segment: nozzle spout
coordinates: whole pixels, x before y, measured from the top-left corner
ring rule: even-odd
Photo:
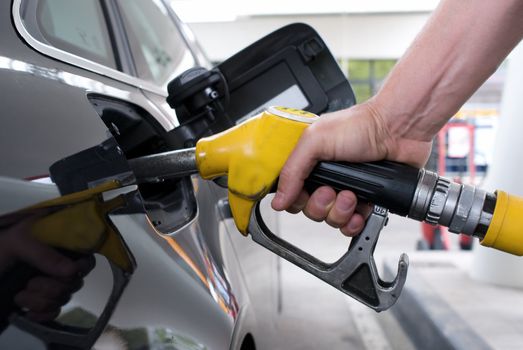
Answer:
[[[128,160],[130,166],[134,173],[139,183],[150,182],[157,182],[171,178],[177,178],[194,174],[198,172],[196,163],[195,148],[189,148],[185,149],[177,150],[162,153],[154,154]]]

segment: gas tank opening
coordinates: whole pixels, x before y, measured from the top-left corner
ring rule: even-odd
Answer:
[[[98,95],[88,95],[89,100],[128,159],[171,150],[177,147],[167,133],[155,120],[149,113],[139,106],[127,102]],[[181,178],[164,180],[156,183],[146,183],[138,185],[148,217],[157,230],[163,233],[170,233],[180,228],[196,216],[197,206],[190,176]]]

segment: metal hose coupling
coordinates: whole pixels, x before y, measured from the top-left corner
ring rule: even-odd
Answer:
[[[421,168],[418,180],[418,184],[415,191],[408,217],[412,218],[419,221],[425,221],[434,225],[438,224],[449,228],[449,231],[455,233],[461,233],[483,239],[491,222],[496,200],[495,194],[489,193],[483,190],[470,185],[460,184],[453,182],[446,178],[439,176],[435,173]]]

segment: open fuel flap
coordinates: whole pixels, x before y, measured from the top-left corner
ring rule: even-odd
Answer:
[[[168,102],[176,111],[181,125],[168,133],[162,129],[146,111],[134,104],[95,94],[88,94],[88,99],[111,133],[104,142],[56,161],[49,169],[49,173],[63,196],[43,205],[69,209],[86,202],[100,222],[100,234],[104,239],[93,243],[93,247],[78,253],[87,254],[102,253],[108,260],[113,276],[113,285],[100,315],[90,328],[58,324],[41,325],[17,316],[18,327],[38,336],[48,344],[55,344],[65,348],[89,348],[94,343],[110,320],[111,315],[126,287],[136,266],[133,256],[109,215],[146,213],[155,227],[162,232],[173,232],[195,217],[197,210],[191,180],[187,177],[155,183],[140,183],[137,191],[134,187],[136,180],[126,159],[192,146],[200,137],[222,131],[245,120],[271,105],[282,105],[306,110],[319,114],[347,107],[355,103],[354,95],[349,84],[323,40],[312,28],[304,24],[291,24],[272,33],[251,45],[212,69],[194,68],[185,72],[169,84]],[[116,190],[115,198],[107,199],[103,193]],[[118,192],[123,185],[133,188],[124,193]],[[77,211],[80,218],[88,211],[81,207]],[[19,279],[19,273],[15,270],[14,278]],[[90,228],[89,224],[81,224],[82,228]]]
[[[59,184],[62,192],[67,193],[85,189],[85,184],[115,177],[115,173],[125,177],[124,183],[135,182],[132,171],[125,160],[194,146],[200,138],[225,130],[245,120],[272,105],[282,105],[306,110],[318,114],[345,108],[354,104],[355,100],[351,87],[325,43],[315,30],[307,25],[298,23],[286,26],[259,40],[210,70],[200,67],[191,68],[169,83],[167,101],[175,110],[180,125],[171,131],[164,130],[151,115],[135,104],[96,94],[89,94],[88,99],[113,136],[111,145],[105,144],[63,159],[52,167],[53,180]],[[142,182],[138,184],[145,209],[155,227],[163,233],[173,232],[196,216],[197,207],[190,178],[186,176],[154,182]]]
[[[189,146],[206,134],[219,132],[233,126],[273,105],[280,105],[309,111],[318,114],[347,108],[356,102],[350,85],[325,43],[316,31],[306,24],[296,23],[281,28],[259,40],[210,70],[203,68],[191,68],[169,83],[167,103],[176,110],[181,126],[172,131],[172,137],[185,140],[185,146]]]
[[[251,45],[212,69],[192,68],[169,83],[167,103],[175,109],[181,126],[171,132],[173,136],[184,140],[184,147],[197,147],[186,152],[204,156],[211,162],[211,154],[220,154],[218,164],[202,165],[202,157],[197,162],[200,175],[208,179],[221,175],[228,175],[229,203],[238,230],[262,246],[378,312],[389,308],[395,303],[404,285],[408,267],[407,255],[400,256],[397,276],[391,281],[383,281],[378,274],[373,254],[379,235],[388,218],[388,209],[375,205],[360,235],[352,239],[346,253],[333,263],[325,263],[278,236],[266,225],[260,211],[260,201],[274,184],[281,168],[292,148],[278,141],[288,138],[296,142],[304,128],[321,114],[349,107],[356,102],[349,83],[322,39],[311,27],[298,23],[281,28]],[[267,156],[259,164],[272,163],[272,167],[264,167],[248,160],[261,160],[262,154]],[[227,130],[216,137],[198,141],[202,136]],[[339,173],[328,170],[326,178],[337,177]],[[229,129],[245,121],[243,127]],[[243,142],[249,145],[242,149]],[[350,181],[353,174],[347,174]]]

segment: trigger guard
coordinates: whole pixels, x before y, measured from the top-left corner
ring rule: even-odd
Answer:
[[[91,349],[106,327],[132,275],[122,270],[109,260],[108,261],[111,267],[113,278],[113,286],[111,293],[102,313],[95,324],[92,328],[83,328],[63,325],[58,322],[51,322],[44,324],[31,321],[21,315],[16,314],[12,317],[11,323],[21,330],[29,333],[43,341],[47,346],[48,344],[64,346],[64,348],[70,347],[80,349]]]
[[[384,208],[375,205],[361,234],[353,238],[347,252],[335,262],[330,264],[324,262],[305,252],[274,234],[265,224],[261,215],[259,202],[252,210],[248,231],[254,241],[276,254],[371,308],[378,312],[388,309],[395,303],[400,295],[405,282],[408,268],[408,258],[406,254],[401,255],[398,265],[398,272],[393,281],[383,281],[378,274],[373,254],[381,230],[386,224],[388,217],[388,211]]]

